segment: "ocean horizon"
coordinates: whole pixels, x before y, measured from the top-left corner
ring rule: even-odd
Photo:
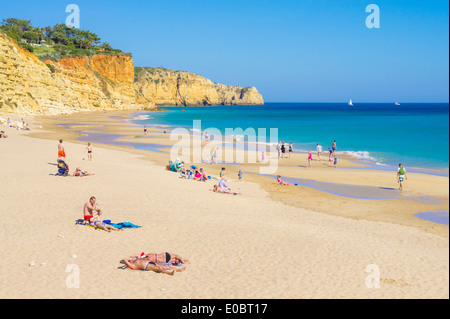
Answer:
[[[201,120],[202,131],[212,128],[218,129],[225,136],[225,129],[252,128],[257,132],[259,128],[266,128],[266,141],[270,141],[270,128],[278,128],[278,139],[288,144],[294,142],[294,150],[315,152],[317,143],[322,145],[325,153],[336,139],[338,154],[348,154],[377,165],[396,166],[399,162],[410,168],[422,168],[448,171],[449,161],[449,103],[403,103],[399,106],[392,103],[355,103],[352,107],[345,103],[303,103],[287,102],[279,103],[271,102],[264,105],[213,106],[207,107],[182,107],[160,106],[167,112],[137,112],[132,115],[132,123],[145,126],[192,129],[194,120]]]

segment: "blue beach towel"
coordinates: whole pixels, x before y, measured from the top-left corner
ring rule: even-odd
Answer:
[[[121,223],[110,223],[110,225],[116,228],[121,229],[134,229],[142,227],[128,222],[123,222]]]

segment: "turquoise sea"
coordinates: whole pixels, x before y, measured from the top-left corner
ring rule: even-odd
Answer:
[[[449,166],[449,103],[407,103],[399,105],[392,103],[355,103],[353,107],[342,103],[267,103],[262,106],[226,106],[204,107],[163,107],[168,112],[141,112],[133,114],[133,123],[156,127],[167,126],[169,130],[175,128],[193,128],[193,120],[201,120],[201,129],[218,128],[225,136],[225,128],[255,128],[267,128],[267,141],[269,141],[269,128],[278,128],[279,140],[289,143],[294,141],[294,150],[314,151],[318,142],[326,151],[336,139],[338,153],[346,153],[356,155],[359,159],[370,161],[377,165],[396,165],[401,162],[407,167],[436,169],[448,172]]]

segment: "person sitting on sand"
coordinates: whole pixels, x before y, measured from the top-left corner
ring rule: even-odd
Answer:
[[[202,175],[198,170],[196,170],[194,176],[194,180],[201,181]]]
[[[179,255],[167,252],[163,252],[165,253],[151,253],[143,254],[145,253],[132,255],[130,258],[145,258],[149,260],[150,261],[157,263],[169,263],[174,265],[183,264],[190,264],[189,260],[180,256]]]
[[[204,170],[202,169],[204,168],[200,168],[200,172],[202,176],[201,179],[201,181],[205,182],[209,179],[206,171]]]
[[[96,174],[90,174],[86,172],[84,172],[80,169],[82,168],[76,168],[76,169],[73,175],[75,177],[79,177],[92,176]]]
[[[284,182],[281,180],[281,176],[279,174],[277,177],[277,183],[280,185],[284,185],[289,186],[289,183]]]
[[[123,259],[123,260],[125,264],[129,269],[134,270],[153,271],[157,273],[161,273],[174,276],[175,272],[181,272],[185,270],[185,267],[178,269],[175,268],[167,265],[163,265],[157,264],[156,263],[145,258],[139,258],[135,259],[131,258],[129,259]]]
[[[85,222],[93,223],[95,221],[93,220],[98,220],[100,215],[102,215],[102,211],[98,208],[95,197],[91,197],[89,201],[84,205],[83,213]]]
[[[4,131],[0,131],[0,138],[8,138],[8,136]]]

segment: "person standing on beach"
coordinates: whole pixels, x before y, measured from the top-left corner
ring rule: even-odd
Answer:
[[[144,135],[147,135],[148,131],[147,127],[145,125],[144,127]]]
[[[317,144],[317,148],[316,148],[319,160],[320,162],[321,160],[321,154],[323,151],[323,147],[319,144]]]
[[[205,137],[204,137],[206,142],[209,142],[209,135],[207,131],[205,133]]]
[[[281,153],[282,158],[285,158],[284,155],[285,157],[286,149],[284,141],[281,146],[281,151],[282,155]]]
[[[400,162],[399,167],[397,173],[397,177],[399,185],[399,190],[403,191],[403,183],[405,179],[407,179],[406,175],[406,171],[402,164]]]
[[[282,142],[280,141],[277,146],[278,158],[279,160],[281,157],[281,146],[282,148],[281,144]]]
[[[64,158],[65,160],[66,156],[65,149],[62,138],[59,142],[58,149],[58,158]]]
[[[336,156],[334,158],[334,168],[337,168],[337,162],[338,160]]]
[[[312,154],[313,153],[309,152],[308,159],[308,166],[311,167],[312,158]]]
[[[331,167],[333,162],[333,159],[332,154],[333,154],[330,148],[329,150],[329,158],[328,163],[329,161],[329,167]]]
[[[335,156],[336,148],[337,148],[336,143],[336,139],[333,143],[332,148],[333,152],[333,156]]]
[[[293,143],[292,141],[289,145],[289,158],[291,158],[291,154],[293,153]]]
[[[91,143],[88,143],[88,147],[87,145],[86,151],[88,155],[88,160],[91,161],[92,161],[92,157],[93,151]]]

